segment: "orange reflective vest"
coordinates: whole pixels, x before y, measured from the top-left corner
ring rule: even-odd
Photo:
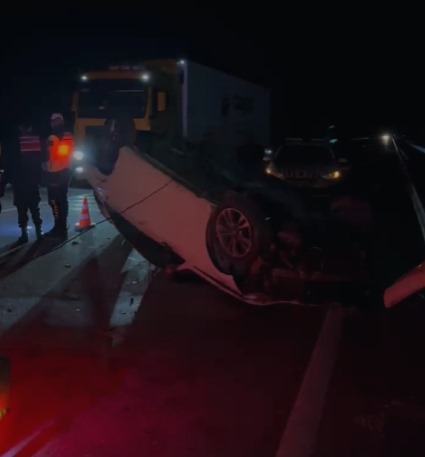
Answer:
[[[72,157],[74,150],[74,140],[72,134],[68,132],[64,132],[62,139],[55,135],[51,135],[48,137],[47,144],[48,160],[43,165],[44,170],[48,172],[58,172],[66,169],[70,169],[72,165]]]

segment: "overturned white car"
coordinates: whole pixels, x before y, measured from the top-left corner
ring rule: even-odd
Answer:
[[[222,290],[246,302],[259,305],[281,302],[314,304],[332,301],[355,300],[368,289],[368,270],[366,248],[368,233],[367,226],[372,224],[368,202],[344,196],[333,198],[327,209],[306,208],[306,203],[279,181],[269,182],[267,176],[248,182],[238,179],[237,173],[217,173],[197,163],[194,156],[170,150],[158,157],[144,153],[135,147],[121,146],[115,154],[115,162],[111,172],[104,173],[95,164],[87,165],[87,176],[95,191],[96,198],[105,216],[110,217],[117,228],[141,254],[154,264],[163,267],[172,266],[179,270],[190,270]],[[346,209],[360,208],[361,215],[357,224],[344,216]]]

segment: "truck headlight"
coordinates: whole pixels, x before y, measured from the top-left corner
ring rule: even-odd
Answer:
[[[327,174],[322,175],[324,179],[331,180],[337,180],[341,178],[341,173],[339,170],[335,170],[329,173],[325,173]]]
[[[82,151],[78,150],[76,150],[73,155],[73,158],[78,161],[80,161],[84,159],[84,153]]]

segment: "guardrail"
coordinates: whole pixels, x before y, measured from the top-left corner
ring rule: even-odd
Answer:
[[[392,141],[394,146],[394,149],[400,164],[403,175],[405,179],[405,183],[407,191],[411,200],[412,205],[421,231],[422,237],[425,243],[425,212],[423,204],[419,196],[410,174],[408,169],[407,162],[408,159],[401,146],[403,141],[398,141],[392,137]],[[425,153],[425,148],[421,148],[413,144],[407,143],[410,146],[422,149]]]
[[[386,308],[391,308],[400,303],[405,299],[424,290],[425,284],[425,263],[421,263],[420,265],[401,276],[384,291],[384,304]],[[404,180],[405,187],[411,202],[421,234],[422,248],[425,243],[425,212],[424,207],[410,173],[408,163],[409,159],[407,155],[404,151],[405,147],[412,147],[412,144],[405,140],[397,139],[392,137],[391,140],[394,146],[394,150],[397,157]]]

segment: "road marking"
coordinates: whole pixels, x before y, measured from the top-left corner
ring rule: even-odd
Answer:
[[[311,457],[315,447],[317,434],[319,427],[329,382],[331,377],[339,346],[346,309],[339,307],[330,309],[327,313],[299,391],[280,442],[276,457]]]
[[[127,326],[131,324],[139,308],[144,295],[152,279],[154,267],[135,250],[133,249],[130,253],[122,269],[121,274],[125,274],[124,280],[110,317],[109,325],[111,328]]]
[[[57,419],[54,419],[43,425],[21,441],[12,448],[5,453],[3,453],[0,457],[17,457],[22,454],[21,450],[25,452],[25,448],[29,445],[34,442],[37,437],[50,428],[57,422]]]
[[[410,146],[414,148],[423,153],[425,153],[425,148],[414,144],[412,143],[408,143]]]
[[[410,175],[406,161],[408,160],[402,148],[397,145],[393,138],[393,142],[395,149],[405,180],[405,182],[417,220],[418,224],[420,228],[423,240],[425,241],[425,213],[423,205],[418,195],[418,193]]]

